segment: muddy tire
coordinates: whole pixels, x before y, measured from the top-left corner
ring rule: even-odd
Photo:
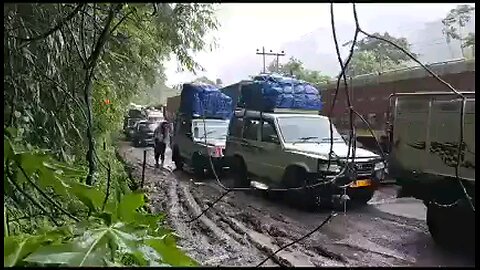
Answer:
[[[141,145],[141,140],[139,139],[134,139],[134,146],[136,147],[140,147]]]
[[[471,210],[464,207],[454,206],[456,207],[444,207],[438,206],[431,202],[427,206],[427,224],[431,235],[436,244],[443,248],[466,247],[474,247],[475,237],[475,218]]]
[[[236,187],[249,187],[250,185],[250,181],[248,180],[247,173],[247,169],[244,161],[242,157],[234,156],[232,160],[231,166],[232,174],[234,181]]]
[[[195,177],[199,178],[200,179],[205,177],[206,176],[205,173],[203,160],[202,156],[197,153],[194,153],[192,156],[192,166]]]
[[[177,146],[175,146],[173,147],[172,156],[172,161],[175,163],[176,169],[181,170],[183,170],[183,166],[184,164],[182,159],[179,153],[179,150]]]
[[[347,192],[352,202],[356,204],[363,204],[361,205],[367,204],[367,202],[371,200],[374,194],[375,190],[372,188],[357,188],[355,189],[349,189]]]
[[[317,200],[315,193],[310,190],[305,190],[301,189],[297,190],[286,191],[284,194],[286,201],[291,205],[306,210],[310,211],[316,209],[318,205]],[[287,168],[283,178],[283,186],[286,188],[295,188],[305,184],[306,182],[307,175],[306,171],[302,168],[296,167]]]

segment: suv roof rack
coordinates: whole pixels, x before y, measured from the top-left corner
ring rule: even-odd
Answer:
[[[238,107],[235,109],[235,113],[241,113],[247,111],[256,111],[264,113],[273,113],[280,114],[278,113],[293,114],[315,114],[319,115],[321,113],[317,110],[309,110],[301,109],[281,108],[276,108],[272,110],[274,111],[261,111],[250,109],[246,109],[242,107]]]

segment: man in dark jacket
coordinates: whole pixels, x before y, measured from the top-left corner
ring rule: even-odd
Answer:
[[[163,167],[165,156],[166,146],[168,142],[170,137],[169,134],[169,125],[167,121],[164,121],[155,129],[154,134],[155,139],[154,150],[155,161],[156,163],[155,165],[157,169],[159,166],[159,157],[161,160],[161,166]]]

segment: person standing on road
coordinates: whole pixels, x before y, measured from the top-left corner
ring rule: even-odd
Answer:
[[[155,167],[158,168],[159,166],[159,157],[161,160],[161,166],[163,167],[164,163],[166,147],[167,144],[169,139],[169,125],[167,121],[163,121],[155,130],[154,132],[155,142],[154,147]]]

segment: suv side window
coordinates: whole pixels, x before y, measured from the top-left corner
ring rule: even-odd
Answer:
[[[274,143],[278,143],[278,135],[276,131],[275,127],[272,122],[268,121],[263,121],[262,124],[262,142]],[[277,137],[277,140],[273,140],[272,137]]]
[[[250,140],[257,140],[258,129],[260,125],[260,121],[255,119],[250,119],[246,118],[248,119],[244,119],[244,125],[243,134],[243,138]]]

